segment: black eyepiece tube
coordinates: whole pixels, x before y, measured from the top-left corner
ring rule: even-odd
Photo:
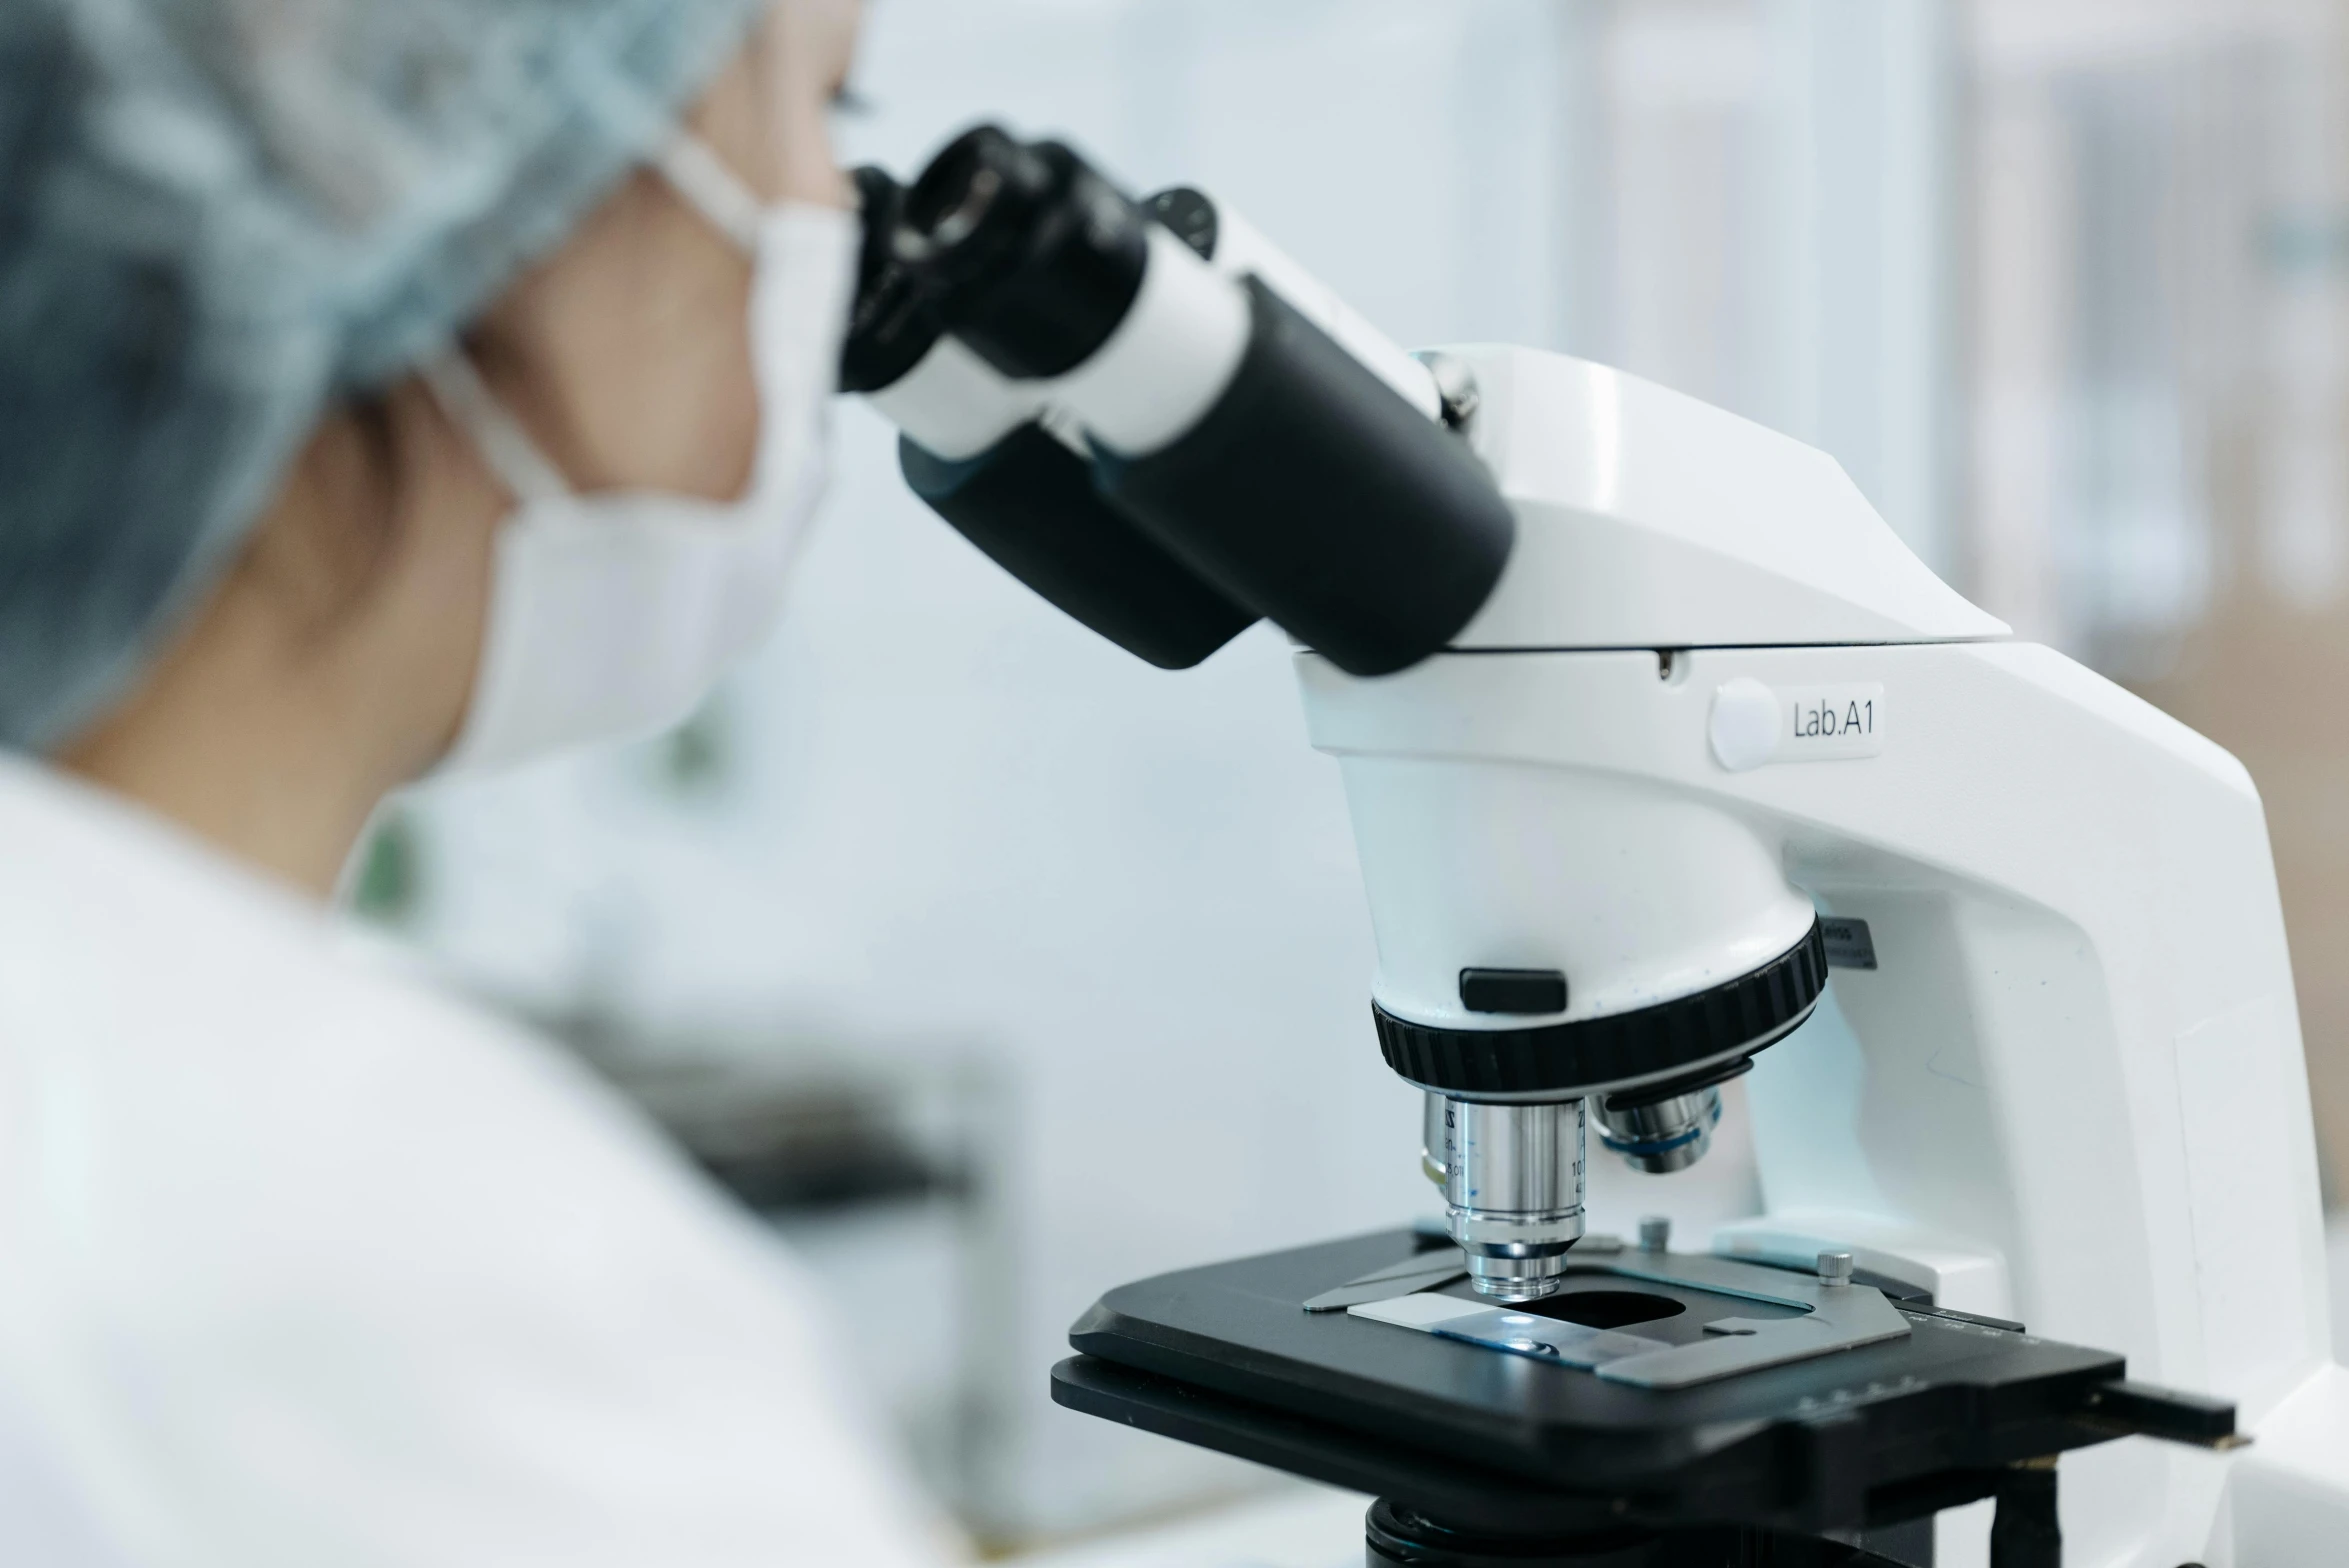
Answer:
[[[974,541],[1075,616],[1162,665],[1191,662],[1259,614],[1348,671],[1367,676],[1402,670],[1447,645],[1485,603],[1514,546],[1515,517],[1469,446],[1250,272],[1242,279],[1160,231],[1146,211],[1059,143],[1021,143],[993,126],[978,126],[946,147],[905,194],[892,249],[952,337],[1001,377],[1037,383],[1038,402],[1083,431],[1101,506],[1078,503],[1050,434],[1032,433],[989,468],[951,471],[905,459],[916,488]],[[1100,524],[1098,536],[1067,525],[1088,516]],[[1013,505],[1014,496],[1050,497],[1050,506]],[[1180,201],[1159,206],[1180,222]]]
[[[1021,264],[1028,249],[1028,231],[1046,213],[1065,177],[1039,151],[991,125],[981,124],[962,134],[934,155],[909,192],[900,213],[908,231],[903,241],[908,259],[920,262],[951,284],[971,280]]]
[[[1139,290],[1146,265],[1146,218],[1137,205],[1064,146],[1053,142],[1021,143],[994,126],[983,125],[965,133],[938,154],[906,193],[896,240],[898,256],[934,290],[945,327],[1003,374],[1024,379],[1058,375],[1086,361],[1115,330]]]
[[[948,462],[907,438],[900,441],[900,466],[909,488],[975,546],[1031,589],[1092,630],[1161,669],[1196,666],[1259,618],[1206,583],[1097,491],[1088,462],[1033,423],[972,459]]]
[[[1133,460],[1097,453],[1094,477],[1105,495],[1209,583],[1258,611],[1352,675],[1372,676],[1404,669],[1446,645],[1482,607],[1506,564],[1515,538],[1515,518],[1484,467],[1458,437],[1424,416],[1252,276],[1246,280],[1252,324],[1249,346],[1225,393],[1189,431],[1169,445]]]

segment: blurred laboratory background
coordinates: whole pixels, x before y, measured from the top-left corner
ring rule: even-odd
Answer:
[[[1073,140],[1138,190],[1195,182],[1233,204],[1406,344],[1501,338],[1592,356],[1710,400],[1830,450],[1923,558],[1995,613],[2144,693],[2246,760],[2270,810],[2332,1201],[2349,1201],[2349,13],[2345,0],[872,0],[845,152],[910,174],[947,134],[981,116]],[[1036,601],[904,493],[882,422],[843,407],[833,499],[782,629],[758,661],[681,731],[637,748],[415,796],[386,818],[356,880],[361,909],[420,958],[559,1033],[620,1082],[820,1270],[860,1375],[981,1540],[1004,1549],[1174,1514],[1269,1483],[1241,1465],[1053,1409],[1044,1390],[1070,1321],[1107,1286],[1167,1268],[1392,1223],[1436,1206],[1407,1157],[1419,1106],[1379,1060],[1368,1019],[1371,943],[1334,765],[1306,747],[1280,638],[1262,625],[1193,673],[1148,669]],[[1734,1135],[1696,1183],[1593,1171],[1600,1227],[1661,1205],[1694,1229],[1755,1205]]]

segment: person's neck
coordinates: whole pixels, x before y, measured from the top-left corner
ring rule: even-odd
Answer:
[[[147,666],[134,690],[57,754],[63,767],[150,808],[252,868],[326,899],[381,800],[444,752],[461,718],[479,650],[494,523],[508,502],[469,447],[441,420],[421,386],[410,380],[384,394],[381,432],[346,410],[324,417],[219,584]],[[384,446],[399,455],[396,472],[386,473]]]
[[[377,805],[409,772],[369,731],[363,706],[334,691],[333,671],[305,661],[267,605],[236,603],[255,590],[233,577],[190,635],[162,657],[131,697],[72,742],[56,759],[68,770],[144,805],[240,861],[323,899],[330,894]]]

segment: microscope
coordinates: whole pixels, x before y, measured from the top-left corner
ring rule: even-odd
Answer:
[[[1421,1160],[1444,1194],[1444,1221],[1187,1270],[1113,1289],[1076,1325],[1053,1390],[1062,1405],[1370,1494],[1368,1561],[1421,1568],[1715,1568],[1769,1564],[2270,1568],[2349,1562],[2349,1377],[2332,1363],[2316,1159],[2288,957],[2260,800],[2242,767],[2217,746],[1962,599],[1911,554],[1827,455],[1663,387],[1571,356],[1486,344],[1405,355],[1223,204],[1188,188],[1132,199],[1070,148],[981,126],[952,142],[909,186],[863,170],[866,246],[841,381],[897,424],[907,484],[967,539],[1068,614],[1159,667],[1192,666],[1261,618],[1293,638],[1309,738],[1340,766],[1378,946],[1368,1039],[1427,1098]],[[1766,1208],[1687,1252],[1658,1220],[1630,1238],[1585,1233],[1585,1160],[1616,1157],[1659,1177],[1700,1161],[1741,1076]]]

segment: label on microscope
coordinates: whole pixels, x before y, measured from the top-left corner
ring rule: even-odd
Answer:
[[[1803,687],[1772,687],[1749,677],[1729,680],[1717,691],[1710,718],[1710,741],[1717,760],[1732,772],[1769,764],[1873,757],[1881,753],[1886,717],[1883,687],[1876,682]]]
[[[1878,966],[1869,926],[1866,921],[1821,914],[1820,924],[1826,958],[1830,967],[1875,970]]]
[[[1785,761],[1869,757],[1881,752],[1884,715],[1883,691],[1880,684],[1850,684],[1805,688],[1778,688],[1775,692],[1783,718],[1775,760]]]

